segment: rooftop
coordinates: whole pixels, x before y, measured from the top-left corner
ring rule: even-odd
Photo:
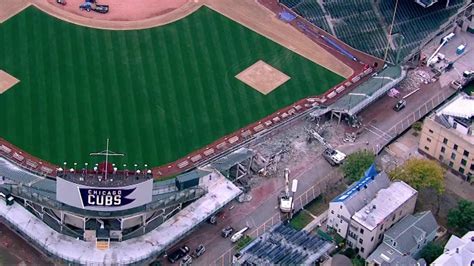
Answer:
[[[434,266],[439,266],[444,265],[448,266],[453,265],[472,265],[474,258],[474,231],[470,231],[461,238],[454,235],[451,236],[444,249],[444,253],[435,260],[431,265]]]
[[[442,107],[437,111],[437,115],[445,115],[457,117],[461,118],[470,119],[474,116],[474,97],[463,94],[459,94],[459,95]]]
[[[370,230],[374,229],[389,216],[400,206],[418,192],[403,181],[393,182],[388,188],[381,189],[373,199],[365,206],[354,214],[352,218],[360,224]]]
[[[366,261],[375,261],[380,264],[383,262],[392,263],[396,259],[403,256],[403,254],[407,254],[429,235],[437,231],[438,226],[434,217],[430,211],[422,212],[413,215],[408,215],[398,222],[384,234],[384,238],[383,242],[369,257]],[[396,242],[396,246],[393,246],[392,240]]]
[[[362,208],[370,200],[374,198],[377,193],[380,189],[385,188],[389,186],[390,182],[385,172],[382,172],[378,174],[374,173],[370,173],[370,171],[366,171],[366,175],[357,182],[352,185],[345,191],[330,202],[342,202],[346,207],[351,214],[351,215]]]
[[[378,75],[371,78],[355,88],[349,93],[340,98],[332,105],[330,107],[335,110],[339,111],[343,111],[351,115],[353,115],[357,113],[386,92],[394,86],[405,77],[406,73],[400,66],[391,66],[381,71]]]

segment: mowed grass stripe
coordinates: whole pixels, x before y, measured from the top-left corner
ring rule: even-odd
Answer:
[[[149,63],[146,59],[147,56],[146,49],[142,43],[141,36],[137,31],[133,31],[132,34],[133,38],[130,38],[131,43],[139,52],[136,58],[136,65],[133,69],[135,70],[134,74],[135,78],[134,87],[140,89],[140,93],[144,100],[145,104],[141,105],[143,109],[144,114],[142,118],[143,128],[141,129],[145,135],[145,140],[147,140],[145,144],[148,147],[146,153],[151,157],[158,157],[156,146],[157,148],[156,135],[155,130],[153,124],[153,116],[154,112],[152,111],[153,107],[152,100],[154,97],[153,91],[149,89],[153,84],[150,80],[142,77],[143,73],[146,73],[146,69],[150,69]],[[145,162],[149,164],[151,162]]]
[[[47,95],[38,90],[33,90],[32,94],[36,101],[32,101],[33,105],[33,112],[37,112],[41,114],[38,121],[33,122],[36,124],[36,128],[32,129],[32,140],[35,146],[32,148],[43,150],[46,154],[50,154],[49,141],[43,141],[51,137],[48,124],[49,117],[46,115],[47,111]],[[51,61],[57,56],[57,51],[51,49],[51,45],[40,42],[38,44],[38,49],[42,51],[36,55],[39,62],[42,62],[41,74],[35,77],[37,85],[34,87],[45,87],[50,88],[51,86],[50,78],[51,74],[51,69],[53,69],[53,65]],[[48,32],[50,25],[50,23],[46,23],[41,26]],[[36,37],[40,38],[43,36],[38,36]]]
[[[178,85],[180,89],[177,88],[176,94],[181,104],[181,108],[179,108],[183,117],[186,117],[185,124],[187,125],[185,128],[185,134],[199,136],[198,132],[200,128],[200,117],[196,115],[191,107],[193,105],[197,102],[196,96],[195,83],[193,80],[193,72],[194,64],[187,61],[191,58],[189,49],[189,45],[179,41],[175,47],[177,50],[177,61],[176,59],[177,66],[176,73],[178,77],[185,76],[190,78],[178,78]],[[187,32],[189,36],[190,28],[183,22],[178,33],[177,39],[183,39]],[[184,137],[184,144],[187,146],[193,146],[194,139]]]
[[[208,25],[208,37],[215,41],[210,44],[213,55],[211,58],[213,67],[212,76],[215,83],[220,85],[213,86],[213,92],[218,96],[219,100],[227,104],[223,116],[223,121],[217,121],[228,125],[225,131],[225,134],[230,133],[239,120],[237,108],[238,103],[233,101],[232,94],[233,92],[228,79],[226,72],[228,69],[229,62],[223,59],[227,58],[226,54],[228,47],[223,46],[224,38],[218,33],[222,32],[218,25],[220,21],[219,20],[215,20],[210,16],[206,16],[204,20],[207,20],[206,25]]]
[[[121,80],[122,89],[125,93],[128,112],[124,113],[124,118],[129,128],[127,129],[134,133],[128,136],[127,142],[136,144],[128,147],[130,153],[129,155],[135,162],[140,163],[143,161],[143,152],[147,152],[143,148],[142,144],[144,140],[142,130],[140,126],[142,111],[141,113],[140,106],[142,99],[138,98],[136,90],[140,88],[135,88],[132,79],[132,66],[133,56],[128,53],[133,52],[127,44],[127,32],[113,32],[118,35],[118,43],[114,44],[118,46],[120,59],[119,64],[123,70],[122,75],[118,75]]]
[[[343,79],[262,36],[207,8],[203,8],[181,20],[161,27],[137,31],[107,31],[84,28],[57,20],[42,13],[34,8],[29,8],[0,26],[1,45],[5,48],[0,54],[7,58],[0,58],[0,67],[21,78],[22,82],[12,90],[0,96],[0,105],[9,111],[0,113],[0,120],[8,125],[0,128],[0,135],[35,155],[58,164],[63,161],[83,163],[92,161],[88,152],[102,150],[107,137],[111,138],[112,150],[125,153],[126,157],[119,162],[158,165],[175,160],[219,138],[263,117],[304,97],[320,94]],[[263,95],[233,77],[258,60],[263,60],[291,77],[290,81],[268,95]],[[46,125],[36,137],[35,121]],[[33,144],[44,138],[49,146]],[[14,52],[22,49],[22,54]],[[52,40],[56,45],[49,45]],[[45,52],[53,49],[58,51]]]
[[[161,130],[159,124],[154,122],[155,120],[164,121],[165,115],[163,108],[163,100],[162,91],[159,87],[161,80],[157,73],[159,72],[157,64],[163,64],[157,60],[156,61],[157,56],[154,51],[153,46],[153,38],[150,31],[146,31],[141,37],[140,41],[142,53],[144,53],[143,62],[147,67],[144,67],[143,71],[143,76],[149,76],[150,78],[147,84],[149,99],[148,97],[148,102],[150,105],[150,112],[152,115],[152,124],[154,144],[151,148],[156,154],[157,158],[161,153],[166,154],[172,154],[170,142],[162,140],[168,140],[169,136],[167,130]]]
[[[160,31],[158,34],[158,39],[160,46],[160,58],[163,64],[162,72],[163,71],[162,81],[159,85],[159,89],[161,89],[165,92],[163,96],[163,109],[166,113],[167,110],[173,110],[173,112],[168,114],[163,122],[164,125],[172,124],[174,127],[165,127],[168,132],[169,139],[164,141],[169,141],[173,145],[172,150],[175,151],[179,150],[179,141],[182,137],[182,133],[183,129],[181,125],[181,121],[178,121],[176,117],[179,113],[179,108],[182,106],[176,101],[175,92],[175,86],[173,78],[172,65],[169,58],[169,53],[174,44],[168,41],[170,37],[168,32]],[[169,154],[164,154],[169,159],[171,159]]]
[[[209,30],[204,29],[205,22],[198,23],[191,23],[195,27],[193,32],[200,38],[196,38],[197,42],[196,49],[196,60],[198,60],[198,72],[201,78],[203,90],[203,97],[205,101],[205,116],[208,120],[203,120],[204,123],[208,122],[208,127],[202,139],[207,143],[213,141],[208,139],[211,136],[221,136],[225,134],[225,126],[223,122],[224,120],[223,116],[227,112],[226,103],[221,101],[218,94],[209,88],[217,87],[217,88],[222,90],[225,88],[219,88],[215,79],[211,75],[207,75],[209,71],[213,71],[216,67],[211,60],[211,57],[213,53],[213,47],[207,44],[206,40],[209,38]],[[218,112],[215,110],[226,110],[223,112]]]

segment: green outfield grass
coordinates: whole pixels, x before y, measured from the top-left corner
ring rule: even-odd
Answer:
[[[61,21],[30,7],[0,26],[0,68],[19,79],[21,82],[0,96],[0,136],[34,155],[57,164],[68,162],[95,162],[89,157],[90,152],[104,150],[106,138],[110,137],[112,151],[125,153],[126,157],[115,162],[158,165],[175,160],[279,109],[307,96],[321,94],[344,79],[247,28],[207,8],[202,8],[184,19],[162,27],[136,31],[110,31],[85,28]],[[233,77],[258,60],[263,60],[291,77],[288,82],[268,95],[263,95]]]

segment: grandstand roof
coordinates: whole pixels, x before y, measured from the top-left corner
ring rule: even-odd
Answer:
[[[254,152],[251,150],[244,148],[240,148],[240,149],[228,155],[217,160],[211,164],[212,167],[221,172],[229,170],[230,168],[238,163],[240,163],[254,156]]]
[[[390,66],[378,73],[378,75],[371,78],[355,88],[349,93],[345,95],[334,103],[330,108],[337,111],[341,111],[353,116],[390,89],[403,79],[406,73],[400,66]]]

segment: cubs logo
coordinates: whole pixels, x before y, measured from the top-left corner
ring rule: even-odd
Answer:
[[[129,189],[108,189],[86,188],[79,188],[82,202],[84,207],[94,206],[103,207],[114,207],[123,206],[131,203],[135,201],[135,199],[126,198],[137,188]]]

